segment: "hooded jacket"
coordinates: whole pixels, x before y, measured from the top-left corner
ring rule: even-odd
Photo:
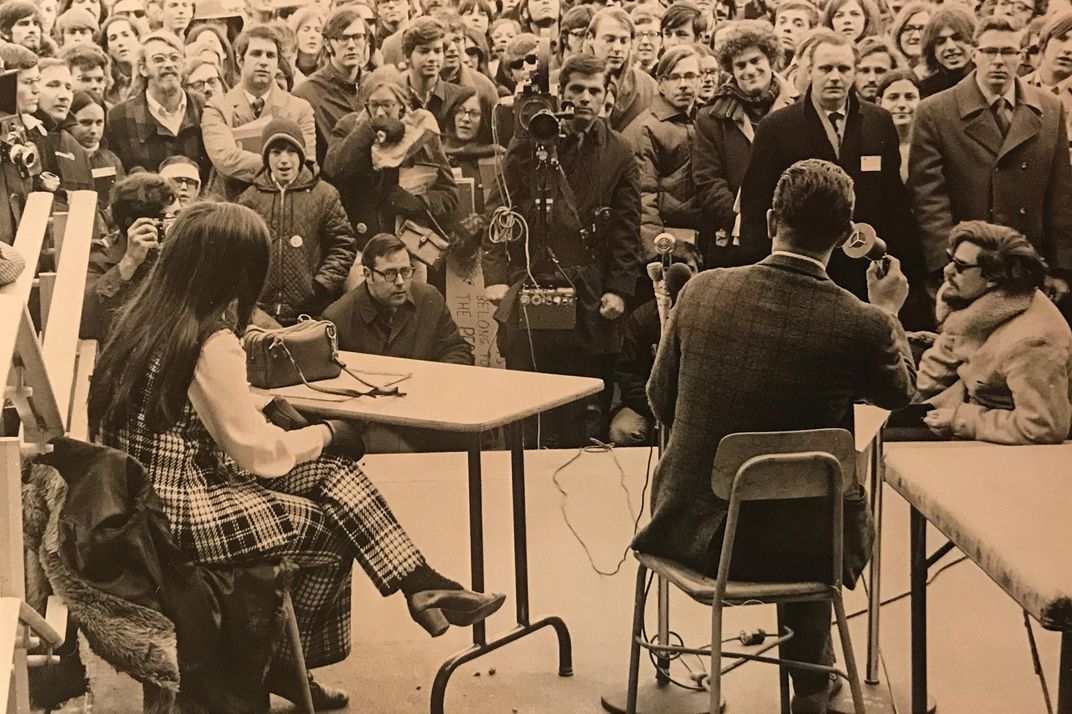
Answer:
[[[302,313],[317,315],[338,295],[356,257],[356,244],[353,232],[335,188],[320,179],[319,174],[306,165],[289,186],[280,187],[267,168],[257,175],[253,184],[238,197],[237,203],[256,211],[268,224],[272,240],[271,261],[259,306],[282,324],[290,324]]]

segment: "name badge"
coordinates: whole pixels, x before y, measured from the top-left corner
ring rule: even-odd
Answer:
[[[866,155],[861,157],[861,172],[878,172],[882,170],[882,157],[879,155]]]

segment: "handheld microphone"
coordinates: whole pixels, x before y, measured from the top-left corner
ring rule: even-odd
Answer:
[[[681,263],[673,263],[665,273],[665,285],[672,304],[676,302],[678,296],[684,286],[693,276],[693,271],[688,265]]]
[[[866,223],[852,223],[853,229],[847,241],[843,244],[842,249],[845,255],[854,259],[866,258],[872,261],[881,261],[878,271],[879,277],[884,276],[888,268],[887,247],[885,241],[878,237],[874,228]]]
[[[662,281],[664,276],[662,263],[657,262],[647,263],[646,268],[649,279],[654,283]]]

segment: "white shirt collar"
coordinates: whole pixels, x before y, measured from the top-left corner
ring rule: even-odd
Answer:
[[[998,98],[998,95],[991,92],[982,82],[977,72],[976,74],[976,83],[988,107],[992,107],[994,103]],[[1015,108],[1016,104],[1016,81],[1014,80],[1006,91],[1001,96],[1007,101],[1010,108]]]
[[[253,103],[258,97],[249,92],[243,88],[243,92],[245,95],[251,107]],[[266,106],[272,91],[271,86],[266,92],[258,98],[263,99]]]
[[[808,262],[814,264],[825,272],[826,272],[826,265],[821,261],[810,256],[783,250],[774,250],[770,255],[779,256],[783,256],[790,257]]]

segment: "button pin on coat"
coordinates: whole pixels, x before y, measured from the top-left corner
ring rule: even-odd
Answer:
[[[300,248],[303,244],[303,240],[301,236],[297,235],[293,235],[289,240],[290,245],[294,248]]]

